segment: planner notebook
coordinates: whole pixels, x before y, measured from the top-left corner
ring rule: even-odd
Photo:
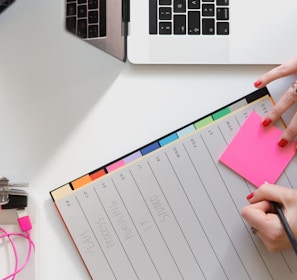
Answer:
[[[297,258],[292,249],[278,253],[270,253],[242,218],[239,211],[247,204],[246,196],[256,188],[219,161],[220,156],[249,114],[253,111],[262,116],[272,107],[272,101],[267,88],[256,91],[212,113],[102,167],[51,191],[52,199],[92,279],[147,280],[161,279],[168,280],[182,279],[209,280],[239,279],[260,280],[293,280],[297,279]],[[279,184],[297,189],[297,160],[295,156],[277,181]]]

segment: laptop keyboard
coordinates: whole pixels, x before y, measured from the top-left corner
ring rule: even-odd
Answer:
[[[0,13],[5,10],[8,6],[14,2],[14,0],[0,0]]]
[[[149,33],[153,35],[155,34],[166,35],[229,35],[229,0],[150,0],[150,6],[149,13],[150,11]]]
[[[66,29],[70,32],[84,39],[97,38],[106,36],[106,0],[66,0]]]

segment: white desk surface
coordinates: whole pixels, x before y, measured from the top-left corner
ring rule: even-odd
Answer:
[[[38,279],[88,279],[88,275],[50,198],[49,191],[126,154],[245,95],[254,90],[252,83],[272,65],[252,66],[146,65],[134,65],[120,62],[69,34],[64,29],[63,14],[63,0],[17,0],[15,4],[0,16],[0,125],[1,129],[0,148],[0,174],[9,177],[12,182],[29,182],[29,194],[34,203],[37,216],[38,254],[37,267]],[[276,101],[291,83],[291,77],[273,83],[270,89]]]

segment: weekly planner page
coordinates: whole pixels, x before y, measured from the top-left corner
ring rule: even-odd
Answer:
[[[192,279],[221,280],[228,279],[239,280],[297,280],[297,258],[292,250],[276,253],[268,252],[256,235],[252,232],[239,213],[247,203],[246,197],[255,187],[218,160],[240,127],[252,111],[263,117],[272,106],[267,89],[262,89],[219,110],[107,165],[62,186],[52,191],[51,196],[63,220],[92,279],[145,280],[161,279],[166,280]],[[297,189],[297,159],[293,158],[278,180],[278,184]]]

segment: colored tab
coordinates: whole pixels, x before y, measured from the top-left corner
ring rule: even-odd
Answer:
[[[191,133],[191,132],[195,131],[195,127],[192,125],[190,125],[182,129],[177,132],[178,137],[180,138],[186,135]]]
[[[237,102],[229,106],[229,109],[233,112],[236,110],[241,108],[247,105],[248,104],[246,100],[247,99],[242,99]]]
[[[107,171],[110,172],[111,172],[125,165],[124,159],[123,161],[122,159],[106,167]]]
[[[195,123],[194,126],[196,130],[201,128],[213,122],[213,120],[211,116],[209,116]]]
[[[81,177],[73,181],[71,182],[73,183],[71,183],[74,189],[77,189],[91,182],[91,178],[90,178],[89,174],[86,175]]]
[[[216,120],[230,113],[231,111],[229,107],[227,107],[217,112],[212,115],[213,119]]]
[[[142,155],[140,152],[141,151],[138,151],[128,156],[123,159],[126,164],[131,162],[143,156]]]
[[[159,141],[160,146],[164,146],[176,140],[177,138],[178,140],[178,137],[176,133],[174,133],[164,138]]]
[[[104,169],[100,169],[98,170],[93,172],[89,174],[90,177],[92,181],[93,181],[105,175],[106,173]]]
[[[52,197],[55,202],[61,199],[62,199],[67,196],[73,191],[70,185],[68,184],[66,185],[65,185],[52,191],[51,194]]]
[[[144,155],[148,154],[153,151],[159,148],[160,148],[160,146],[158,142],[155,142],[145,147],[140,150],[141,154]]]

